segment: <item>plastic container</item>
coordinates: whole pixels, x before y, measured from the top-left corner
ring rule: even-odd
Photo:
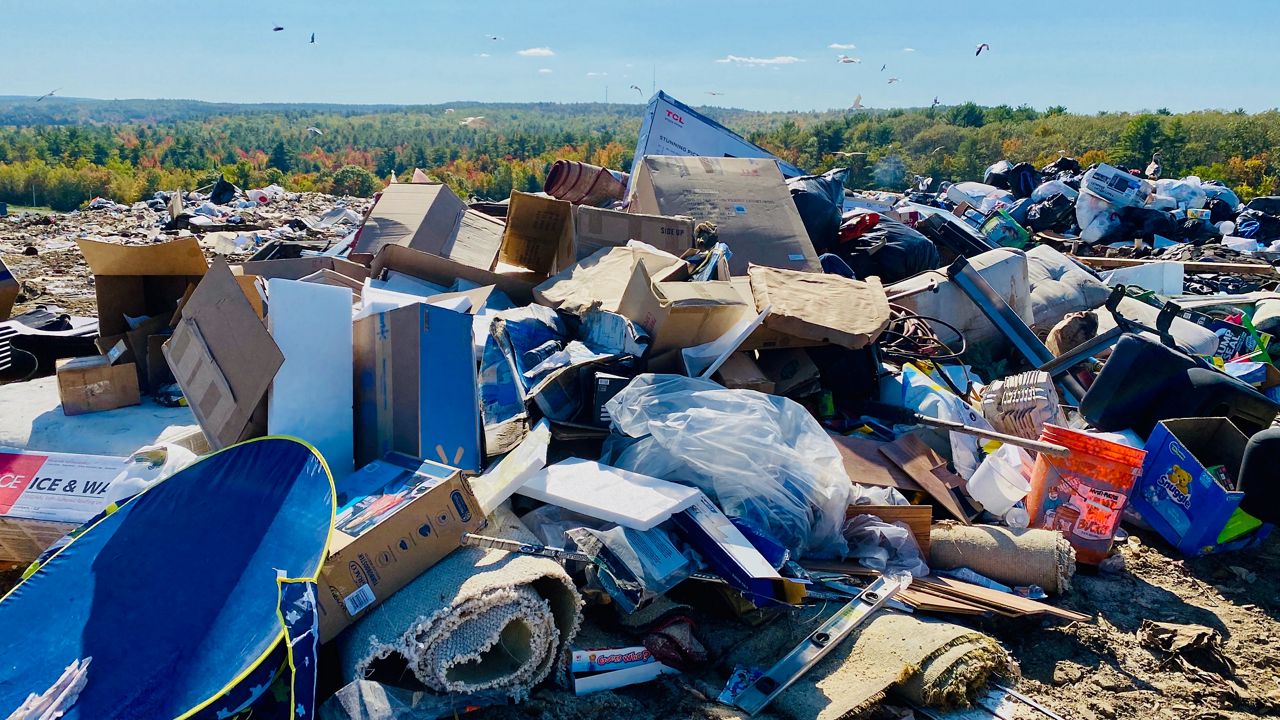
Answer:
[[[982,505],[985,510],[997,516],[1003,516],[1030,492],[1030,484],[1024,473],[1020,455],[1016,452],[1007,452],[1006,449],[1017,451],[1015,447],[1006,445],[995,453],[986,457],[968,481],[966,487],[970,496]]]
[[[1031,527],[1059,530],[1075,549],[1078,563],[1097,565],[1107,557],[1128,496],[1141,472],[1145,452],[1086,433],[1047,424],[1040,439],[1065,446],[1071,450],[1070,456],[1063,458],[1041,454],[1037,459],[1031,480],[1031,491],[1027,499]]]

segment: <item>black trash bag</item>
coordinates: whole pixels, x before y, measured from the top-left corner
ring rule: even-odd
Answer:
[[[928,270],[935,269],[941,265],[941,259],[937,247],[925,236],[908,226],[896,220],[882,216],[877,225],[856,240],[842,244],[839,253],[860,280],[875,275],[886,285]]]
[[[1025,225],[1027,221],[1027,216],[1030,208],[1034,204],[1028,196],[1017,200],[1005,210],[1014,220],[1020,224]]]
[[[843,212],[844,194],[844,184],[849,172],[848,168],[838,168],[818,176],[803,176],[786,180],[793,200],[800,215],[810,240],[818,254],[829,252],[837,244]]]
[[[1206,225],[1200,220],[1193,218],[1187,218],[1180,223],[1178,235],[1169,238],[1194,243],[1201,243],[1220,236],[1215,228]]]
[[[1008,171],[1007,178],[1008,188],[1016,198],[1026,198],[1031,196],[1035,190],[1041,183],[1041,174],[1029,163],[1023,162],[1015,165]]]
[[[1210,212],[1209,219],[1210,223],[1217,224],[1226,221],[1232,221],[1236,220],[1238,214],[1235,208],[1231,206],[1228,202],[1219,198],[1213,198],[1208,200],[1206,207]]]
[[[1049,231],[1063,232],[1071,227],[1075,220],[1075,202],[1063,193],[1057,193],[1045,200],[1034,204],[1028,209],[1026,223],[1027,227],[1036,232]]]
[[[231,183],[225,180],[225,177],[220,176],[210,193],[210,202],[216,205],[223,205],[227,204],[233,200],[237,192],[237,188]]]
[[[1149,241],[1153,241],[1153,236],[1158,235],[1168,238],[1175,237],[1179,231],[1179,226],[1173,214],[1166,211],[1142,207],[1129,206],[1122,209],[1120,214],[1121,220],[1121,227],[1117,233],[1122,239],[1139,238]]]
[[[1239,237],[1249,238],[1265,244],[1280,238],[1280,217],[1249,209],[1245,209],[1239,213],[1235,221],[1236,227],[1234,234]]]
[[[1082,166],[1075,158],[1064,156],[1057,159],[1057,160],[1041,168],[1041,173],[1047,176],[1056,176],[1060,179],[1062,174],[1077,175],[1081,174],[1083,170]]]
[[[984,173],[983,183],[993,186],[999,189],[1010,190],[1009,174],[1014,166],[1009,160],[1001,160],[988,167]]]
[[[1275,216],[1280,216],[1280,196],[1262,196],[1252,199],[1246,206],[1246,210],[1256,211],[1265,214]]]

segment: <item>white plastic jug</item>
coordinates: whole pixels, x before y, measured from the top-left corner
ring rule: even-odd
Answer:
[[[1003,516],[1030,492],[1029,469],[1031,464],[1029,454],[1013,445],[1003,445],[994,453],[987,456],[967,482],[967,490],[972,498],[982,504],[985,510],[997,516]]]

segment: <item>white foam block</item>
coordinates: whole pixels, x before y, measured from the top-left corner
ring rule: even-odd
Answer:
[[[642,532],[650,529],[697,502],[700,494],[697,489],[581,459],[570,459],[547,467],[528,480],[516,493]]]
[[[270,333],[284,356],[284,362],[272,383],[268,397],[268,429],[271,434],[295,436],[312,444],[321,452],[335,478],[342,478],[354,471],[353,364],[352,294],[351,289],[298,281],[272,278],[268,282],[269,307],[268,322]]]

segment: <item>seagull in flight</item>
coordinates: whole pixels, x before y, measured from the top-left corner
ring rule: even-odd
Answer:
[[[892,84],[900,81],[900,79],[896,77],[890,77],[888,80],[888,84]]]
[[[48,97],[53,97],[56,92],[62,88],[58,88],[51,91],[37,98],[36,102],[39,102]]]
[[[882,63],[882,67],[880,69],[881,73],[882,72],[887,68],[887,63],[883,64]]]
[[[631,84],[629,89],[632,89],[643,95],[643,90],[638,86],[633,84],[632,86]]]
[[[939,104],[940,106],[940,102],[937,96],[936,95],[931,105],[931,109],[936,108]]]
[[[855,110],[859,110],[863,108],[862,101],[862,97],[859,93],[855,98],[853,103],[851,107]]]
[[[719,91],[710,91],[710,90],[705,93],[711,96],[720,96],[724,95],[724,93]]]
[[[868,154],[866,152],[848,151],[833,151],[831,155],[842,157],[864,156]]]
[[[310,35],[310,44],[315,44],[316,42],[316,36],[314,32],[313,31]]]
[[[487,123],[484,116],[470,116],[459,122],[459,125],[467,127],[480,127],[486,125]]]
[[[990,50],[990,45],[984,42],[976,46],[975,56],[979,56],[984,50]]]
[[[312,126],[307,128],[307,132],[318,136],[323,135],[323,131],[316,127]]]
[[[844,64],[861,64],[861,58],[851,57],[846,55],[840,54],[837,59],[839,63]]]
[[[501,36],[493,35],[486,35],[485,37],[490,40],[493,41],[499,41],[503,39]]]
[[[272,29],[274,33],[275,32],[279,32],[285,30],[284,26],[280,25],[274,25]]]

